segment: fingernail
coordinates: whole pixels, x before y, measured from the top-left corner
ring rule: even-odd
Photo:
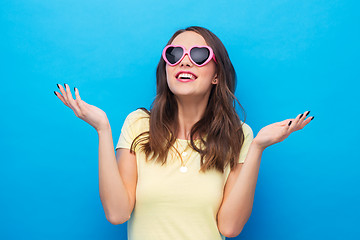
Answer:
[[[74,93],[76,90],[74,86],[74,88]]]
[[[302,113],[299,118],[300,119],[303,115]]]
[[[56,92],[54,90],[54,94],[57,96]]]
[[[291,125],[292,121],[290,121],[288,125],[289,127]]]
[[[306,115],[307,117],[310,112],[309,110],[307,114]]]
[[[314,119],[314,115],[311,119],[312,121]]]
[[[66,84],[64,82],[64,87],[66,90]]]
[[[57,84],[57,86],[60,90],[59,84]]]

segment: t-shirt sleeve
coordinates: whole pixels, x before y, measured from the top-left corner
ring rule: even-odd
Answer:
[[[240,163],[244,163],[246,157],[251,143],[254,137],[253,136],[253,132],[251,128],[248,124],[244,123],[243,122],[242,128],[243,126],[244,138],[245,136],[244,142],[240,151],[239,162]]]
[[[143,116],[142,110],[138,109],[130,113],[126,118],[122,127],[120,136],[115,150],[119,148],[123,148],[130,149],[132,143],[135,138],[140,134],[142,129],[140,129],[141,125],[141,123],[137,121],[140,120]]]

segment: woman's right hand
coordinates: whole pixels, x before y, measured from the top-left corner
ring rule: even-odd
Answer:
[[[78,89],[74,87],[76,99],[74,100],[71,93],[69,85],[65,84],[65,90],[62,85],[58,84],[57,85],[60,90],[61,94],[54,91],[57,97],[67,106],[73,110],[76,116],[88,123],[92,126],[98,131],[108,127],[110,125],[107,116],[105,112],[95,106],[89,104],[81,100]]]

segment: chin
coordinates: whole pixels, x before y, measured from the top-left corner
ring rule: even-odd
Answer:
[[[172,93],[174,94],[174,95],[178,97],[190,97],[195,96],[197,95],[192,92],[180,91],[176,91]]]

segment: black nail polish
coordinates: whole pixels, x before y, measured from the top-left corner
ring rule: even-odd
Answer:
[[[310,112],[309,110],[307,114],[306,115],[307,117]]]
[[[74,93],[76,90],[74,86],[74,88]]]
[[[303,115],[302,113],[299,118],[300,119]]]
[[[288,125],[289,127],[291,125],[292,121],[290,121]]]
[[[57,84],[57,86],[60,90],[59,84]]]
[[[57,96],[56,92],[54,90],[54,94]]]
[[[66,90],[66,84],[64,82],[64,87]]]
[[[311,119],[312,121],[314,119],[314,115]]]

